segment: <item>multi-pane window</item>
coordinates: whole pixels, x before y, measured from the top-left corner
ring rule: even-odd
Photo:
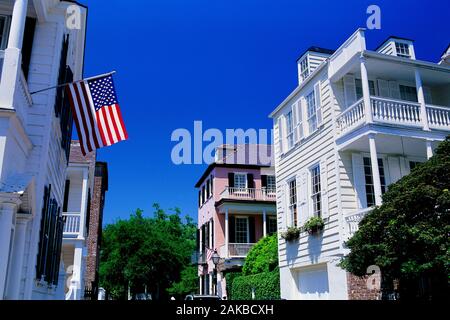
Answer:
[[[6,49],[7,43],[9,24],[9,17],[0,15],[0,50]]]
[[[409,49],[409,45],[404,43],[396,42],[395,44],[397,56],[402,57],[410,58],[411,57]]]
[[[311,169],[312,194],[311,195],[312,200],[313,214],[316,216],[320,217],[321,215],[321,191],[320,170],[320,166],[318,165]]]
[[[236,243],[248,243],[249,241],[249,222],[247,217],[236,217],[235,224],[235,237]]]
[[[293,116],[292,111],[289,111],[286,115],[286,123],[287,129],[286,127],[287,133],[287,139],[288,147],[289,149],[293,147],[294,143],[294,131]]]
[[[275,176],[271,175],[272,176],[267,176],[267,192],[270,193],[275,193],[276,189],[276,181]]]
[[[409,161],[410,170],[412,171],[412,170],[420,164],[421,164],[421,162],[415,161]]]
[[[266,230],[268,235],[270,235],[277,232],[277,221],[276,217],[269,217],[267,221],[267,230]]]
[[[300,74],[301,80],[305,80],[308,77],[309,73],[309,69],[308,60],[306,56],[300,63]]]
[[[417,102],[417,92],[416,88],[411,86],[399,85],[400,95],[401,99],[404,100],[408,101]]]
[[[308,119],[309,129],[309,133],[310,133],[314,132],[317,128],[318,123],[317,118],[317,114],[315,96],[315,92],[313,91],[305,97],[307,108]]]
[[[362,82],[361,79],[355,79],[356,96],[357,100],[361,99],[363,96]],[[369,80],[369,91],[371,96],[376,96],[375,83],[373,80]]]
[[[237,189],[246,189],[247,187],[247,175],[244,173],[235,173],[234,176],[234,187]]]
[[[375,200],[375,196],[373,178],[372,172],[371,161],[369,157],[364,157],[363,160],[364,166],[365,184],[366,194],[367,206],[370,207],[376,204]],[[380,178],[381,188],[382,193],[385,193],[386,189],[386,182],[384,169],[383,160],[379,158],[378,161],[378,166]]]
[[[297,226],[297,219],[298,221],[297,212],[297,195],[296,180],[294,179],[290,181],[289,181],[288,185],[289,191],[289,207],[291,219],[291,226]]]

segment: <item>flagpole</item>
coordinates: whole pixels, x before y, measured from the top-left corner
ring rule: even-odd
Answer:
[[[43,89],[38,90],[30,93],[30,95],[31,95],[45,91],[69,85],[71,83],[75,83],[83,81],[93,80],[99,78],[105,77],[116,73],[116,71],[115,70],[108,73],[103,74],[87,78],[72,82],[65,83],[58,85],[50,87]]]

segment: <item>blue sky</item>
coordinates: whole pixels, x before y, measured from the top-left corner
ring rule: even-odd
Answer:
[[[86,0],[81,2],[88,5],[89,11],[85,63],[85,77],[116,70],[115,84],[130,140],[98,151],[98,159],[109,163],[109,187],[103,221],[108,224],[118,218],[127,218],[135,208],[142,208],[146,214],[151,214],[153,203],[158,202],[164,209],[179,207],[183,213],[196,217],[197,196],[194,184],[205,168],[205,165],[173,165],[171,159],[171,151],[175,143],[170,140],[171,132],[179,127],[193,130],[194,120],[203,120],[203,128],[272,128],[268,114],[297,86],[296,60],[303,51],[312,45],[335,49],[359,27],[364,27],[367,19],[366,9],[371,3],[381,6],[381,30],[366,30],[368,49],[373,49],[390,34],[415,39],[416,58],[436,62],[449,42],[450,5],[444,1],[378,1],[222,0],[156,0],[146,1]]]

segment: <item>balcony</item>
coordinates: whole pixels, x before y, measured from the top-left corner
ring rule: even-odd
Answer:
[[[70,212],[66,212],[62,214],[65,221],[63,235],[65,237],[78,237],[80,233],[81,229],[81,217],[80,213],[74,213],[76,212],[68,213]]]
[[[226,187],[220,195],[220,199],[234,200],[238,200],[261,201],[276,201],[276,193],[274,189],[269,189],[261,188],[263,189],[247,188],[242,188]]]
[[[228,246],[228,251],[227,253],[226,246],[226,245],[221,246],[219,250],[219,253],[221,257],[228,258],[245,258],[250,250],[255,244],[256,243],[229,243]]]
[[[347,239],[351,238],[359,228],[359,224],[360,222],[368,212],[369,212],[374,208],[366,208],[344,216],[344,218],[346,225],[346,229]]]
[[[389,99],[373,96],[370,99],[373,122],[376,123],[399,126],[421,128],[422,126],[422,116],[420,110],[420,104],[412,102],[394,99]],[[336,119],[337,131],[338,136],[342,136],[364,124],[366,120],[365,108],[363,99],[360,99],[346,110]],[[430,105],[426,105],[427,118],[428,124],[431,129],[446,130],[450,130],[450,108],[446,107]]]

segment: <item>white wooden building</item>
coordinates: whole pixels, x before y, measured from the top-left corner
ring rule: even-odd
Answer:
[[[277,212],[279,232],[285,231],[289,226],[302,226],[311,216],[321,216],[325,222],[324,230],[316,236],[301,232],[299,240],[288,242],[280,237],[279,250],[282,299],[356,299],[354,292],[359,291],[361,283],[337,265],[348,250],[343,243],[358,229],[358,223],[372,206],[381,204],[381,196],[391,184],[410,172],[417,163],[425,161],[432,156],[434,148],[450,133],[450,68],[448,64],[423,61],[416,59],[413,40],[391,37],[374,50],[367,50],[364,29],[358,29],[335,51],[312,47],[298,59],[299,86],[270,114],[274,121],[275,161],[277,188]]]
[[[72,1],[48,0],[1,0],[0,5],[0,213],[0,299],[64,299],[65,270],[60,258],[63,225],[62,208],[72,126],[72,117],[62,89],[54,89],[31,95],[35,91],[82,77],[87,9],[78,5],[75,28],[70,27],[66,22],[67,9],[76,3]]]

